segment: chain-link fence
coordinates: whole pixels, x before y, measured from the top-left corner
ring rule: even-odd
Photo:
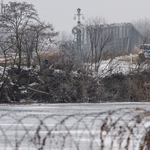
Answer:
[[[136,109],[121,109],[105,112],[85,114],[77,114],[69,115],[65,117],[62,115],[33,115],[26,115],[23,117],[19,117],[19,114],[11,113],[2,114],[0,117],[0,138],[1,136],[0,149],[3,150],[9,150],[7,149],[16,150],[84,150],[146,150],[150,149],[150,112],[137,107]]]

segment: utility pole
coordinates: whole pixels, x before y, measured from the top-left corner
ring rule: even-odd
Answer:
[[[81,25],[81,20],[80,22],[81,18],[81,15],[83,20],[84,18],[83,14],[81,14],[81,10],[79,7],[77,10],[77,14],[74,15],[74,20],[76,20],[76,15],[78,17],[77,26],[72,29],[72,33],[74,34],[76,38],[76,43],[79,57],[80,55],[81,57],[82,52],[81,51],[81,36],[82,32]]]
[[[80,13],[81,9],[79,8],[77,9],[78,15],[77,13],[78,18],[78,22],[76,23],[81,24],[80,19],[81,14]]]

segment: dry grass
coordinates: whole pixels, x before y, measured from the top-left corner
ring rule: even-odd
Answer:
[[[129,57],[130,54],[126,52],[121,52],[115,53],[115,55],[113,54],[109,51],[105,51],[103,54],[102,60],[114,59],[116,57],[122,56],[121,59],[121,61],[131,62],[136,63],[138,60],[137,55],[133,55],[131,56],[133,57]],[[44,61],[46,58],[50,63],[54,63],[54,62],[58,61],[59,57],[59,51],[55,51],[57,52],[44,52],[40,54],[40,58],[41,62],[45,62]],[[6,62],[7,66],[11,64],[15,64],[18,63],[18,55],[15,59],[15,54],[12,53],[7,56],[7,60]],[[31,65],[39,65],[38,57],[35,54],[34,61],[31,62]],[[4,56],[2,55],[0,55],[0,65],[3,66],[4,66],[5,62]],[[27,61],[25,57],[22,57],[22,65],[27,65]],[[133,54],[137,54],[134,51],[137,51],[133,49]],[[88,61],[91,61],[91,57],[89,57]]]
[[[41,62],[44,62],[45,58],[46,59],[50,62],[48,63],[53,63],[58,60],[59,53],[57,52],[55,53],[44,53],[40,55]],[[35,60],[35,64],[38,64],[38,59],[36,55],[34,59]]]
[[[139,54],[139,48],[138,47],[134,47],[132,51],[132,54],[135,55],[135,54]]]
[[[5,66],[5,62],[7,67],[8,66],[12,64],[13,64],[13,65],[18,63],[19,59],[17,55],[16,57],[15,54],[11,53],[13,54],[10,54],[6,56],[6,61],[3,55],[0,55],[0,66]],[[54,63],[58,58],[58,52],[54,53],[50,52],[51,53],[44,53],[40,55],[41,62],[44,62],[45,59],[48,59],[50,63]],[[38,60],[36,55],[34,58],[34,61],[31,61],[31,65],[39,65]],[[27,60],[25,56],[22,56],[22,65],[25,66],[27,65]]]
[[[137,64],[137,63],[139,60],[138,55],[134,54],[135,55],[130,54],[128,55],[126,55],[118,57],[120,60],[121,61],[128,62],[126,63],[133,64],[131,63],[136,64]]]

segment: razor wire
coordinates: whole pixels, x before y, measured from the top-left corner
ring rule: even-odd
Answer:
[[[126,150],[146,150],[150,148],[149,140],[150,138],[150,112],[140,108],[133,109],[121,109],[105,112],[85,114],[74,114],[64,117],[61,115],[48,115],[44,116],[32,115],[26,115],[23,117],[19,117],[18,113],[10,113],[1,114],[0,119],[0,135],[1,139],[0,148],[3,150],[7,149],[18,150],[25,149],[23,150],[28,150],[32,149],[37,150],[63,150],[67,149],[78,150],[84,149],[89,150]],[[30,124],[27,123],[30,122]]]

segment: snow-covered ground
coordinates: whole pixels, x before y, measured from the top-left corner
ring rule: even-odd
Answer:
[[[125,149],[124,147],[126,144],[129,135],[130,138],[129,150],[137,150],[141,139],[145,132],[145,127],[148,127],[150,124],[148,119],[144,121],[144,116],[141,115],[141,121],[137,123],[137,119],[140,119],[135,116],[144,112],[142,109],[150,110],[150,103],[110,103],[88,104],[42,104],[20,105],[0,105],[0,138],[1,136],[0,149],[3,150],[15,150],[17,146],[18,150],[35,150],[40,149],[43,144],[43,150],[79,150],[83,149],[90,150],[96,150],[102,148],[103,143],[104,145],[103,149],[107,150],[111,148],[111,143],[113,140],[112,150],[118,150]],[[119,141],[122,140],[123,147],[119,148]],[[134,134],[131,133],[131,129],[133,129]],[[134,126],[136,122],[136,128]]]
[[[128,150],[138,150],[139,145],[144,134],[146,130],[150,125],[150,112],[150,103],[135,103],[113,103],[83,104],[79,103],[69,104],[46,104],[16,105],[10,104],[12,105],[2,104],[0,106],[0,150],[68,150],[72,150],[81,149],[92,150],[103,149],[107,150],[110,149],[115,150],[128,149],[124,146],[129,146]],[[112,60],[102,61],[99,68],[98,75],[103,76],[110,75],[113,73],[121,73],[126,74],[133,70],[137,68],[137,55],[131,55],[127,56],[117,57]],[[4,67],[0,67],[0,72],[2,75],[3,68]],[[144,115],[145,109],[148,113]],[[61,70],[55,70],[55,72],[59,72]]]
[[[122,72],[124,74],[130,73],[129,72],[137,67],[137,59],[138,55],[136,53],[135,55],[129,54],[131,55],[120,56],[115,58],[111,60],[110,59],[105,61],[102,61],[100,64],[99,71],[98,69],[98,74],[102,76],[109,75],[113,73],[120,73]],[[25,70],[32,69],[32,67],[28,68],[25,66],[21,67]],[[0,66],[0,74],[2,74],[4,68]],[[4,63],[4,58],[1,58],[0,56],[0,63]],[[55,72],[59,72],[61,70],[55,70]],[[39,70],[39,69],[38,65],[36,69]],[[9,67],[8,65],[7,70]]]
[[[104,61],[101,62],[100,65],[98,72],[98,76],[99,75],[103,77],[107,75],[110,75],[116,73],[120,73],[127,74],[132,71],[136,69],[138,67],[137,64],[138,60],[138,56],[136,53],[135,55],[129,54],[131,55],[120,56],[115,58],[111,60],[111,59]]]

